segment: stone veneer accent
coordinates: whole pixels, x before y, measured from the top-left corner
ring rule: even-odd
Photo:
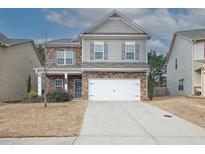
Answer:
[[[147,91],[146,82],[147,84],[146,73],[144,72],[83,72],[82,75],[82,98],[84,99],[88,99],[88,79],[91,78],[110,78],[127,79],[141,79],[141,99],[142,101],[147,99]]]
[[[82,52],[81,47],[68,47],[64,48],[58,47],[47,47],[46,50],[46,62],[49,66],[50,67],[54,67],[57,65],[54,62],[54,53],[59,50],[62,51],[72,51],[76,52],[76,64],[78,66],[82,64]],[[75,65],[71,65],[74,66],[75,66]],[[69,64],[68,66],[70,66]]]
[[[68,82],[68,94],[71,99],[74,98],[74,80],[77,79],[81,79],[81,75],[68,75],[67,79],[68,78],[67,84]],[[46,87],[47,93],[55,91],[57,89],[53,89],[52,86],[52,80],[59,79],[63,79],[64,81],[64,75],[49,75],[46,82],[47,82]],[[61,90],[65,90],[63,89],[58,89]]]

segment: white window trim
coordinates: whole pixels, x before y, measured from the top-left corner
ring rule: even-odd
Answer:
[[[57,51],[57,65],[61,66],[64,65],[73,65],[74,63],[74,52],[72,50],[68,51],[59,51],[61,50]],[[66,64],[66,52],[71,52],[72,54],[72,64]],[[58,61],[58,52],[63,52],[64,56],[63,58],[64,60],[64,64],[59,64]]]
[[[126,42],[125,45],[125,59],[128,60],[135,60],[135,42]],[[127,59],[127,45],[133,45],[134,47],[134,52],[133,50],[134,54],[134,58],[132,59]]]
[[[64,87],[63,84],[63,79],[56,79],[54,80],[55,82],[54,88],[63,88]],[[61,86],[57,87],[56,85],[56,81],[61,81],[62,82],[62,86],[60,87]]]
[[[64,51],[59,51],[61,50],[57,51],[57,55],[55,56],[57,56],[57,60],[56,64],[59,65],[65,65],[63,64],[59,64],[58,61],[58,56],[59,58],[58,54],[59,52],[63,52],[64,55]],[[64,57],[63,58],[64,60]]]
[[[103,60],[104,58],[104,51],[105,53],[104,46],[104,42],[102,41],[95,41],[94,44],[94,60]],[[98,45],[96,44],[103,45],[103,54],[102,59],[96,59],[95,57],[95,53],[99,51],[95,51],[95,45]],[[101,52],[100,51],[100,53],[101,53]]]

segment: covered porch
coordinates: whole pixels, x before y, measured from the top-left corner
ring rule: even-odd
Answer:
[[[44,80],[45,76],[45,72],[43,68],[36,68],[36,73],[38,77],[38,95],[41,96],[45,91],[46,89],[46,93],[51,93],[57,91],[63,91],[68,93],[69,98],[74,99],[81,99],[82,95],[82,80],[81,71],[78,69],[68,69],[70,70],[64,69],[54,69],[54,68],[47,70],[47,76],[46,80]]]
[[[193,78],[194,85],[193,83],[194,95],[197,96],[203,96],[204,98],[205,94],[205,60],[196,60],[194,63],[194,73],[193,71],[194,79]]]

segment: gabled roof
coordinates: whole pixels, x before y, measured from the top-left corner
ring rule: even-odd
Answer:
[[[3,33],[0,32],[0,42],[1,44],[0,45],[3,46],[8,46],[15,45],[21,43],[33,41],[30,39],[15,39],[6,37]]]
[[[137,31],[140,31],[140,34],[145,35],[147,35],[149,39],[152,36],[144,29],[140,26],[138,25],[127,17],[123,15],[123,14],[116,10],[114,10],[108,14],[94,24],[89,27],[80,33],[80,35],[82,35],[87,34],[95,29],[101,25],[106,22],[111,18],[118,18],[122,20],[123,22],[127,24],[133,28]]]
[[[65,39],[67,38],[63,39],[56,39],[48,41],[44,43],[46,47],[76,47],[81,46],[80,41],[78,38],[74,39],[69,38]]]
[[[175,40],[176,36],[180,36],[178,37],[188,40],[192,42],[192,41],[196,41],[205,40],[205,29],[191,29],[193,30],[178,31],[173,34],[172,40],[168,51],[168,55],[167,62],[169,61],[169,56],[170,58],[171,53]]]
[[[36,53],[38,58],[39,58],[40,63],[43,64],[37,48],[33,40],[29,39],[15,39],[6,37],[3,33],[0,32],[0,47],[5,47],[5,48],[16,45],[23,43],[28,43],[29,41],[32,45]]]
[[[189,39],[193,41],[202,40],[204,40],[205,38],[205,29],[192,29],[194,30],[179,31],[176,32],[176,34],[180,35]]]

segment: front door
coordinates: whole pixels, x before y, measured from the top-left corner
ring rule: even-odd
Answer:
[[[80,80],[74,80],[74,88],[75,86],[74,90],[74,94],[76,99],[80,99],[82,96],[82,80],[78,79]]]

